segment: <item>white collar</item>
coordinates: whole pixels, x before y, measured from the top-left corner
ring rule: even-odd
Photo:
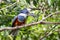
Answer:
[[[18,16],[24,16],[26,19],[27,15],[27,14],[20,13]]]

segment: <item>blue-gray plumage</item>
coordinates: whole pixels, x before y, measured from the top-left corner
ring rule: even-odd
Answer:
[[[21,13],[28,14],[30,12],[26,9],[24,9],[19,12]]]

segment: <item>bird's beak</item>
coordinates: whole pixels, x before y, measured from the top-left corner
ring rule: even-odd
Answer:
[[[33,17],[37,17],[36,16],[34,13],[30,13],[31,9],[29,8],[26,9],[29,11],[28,15]]]
[[[29,13],[29,16],[35,17],[37,16],[33,13]]]

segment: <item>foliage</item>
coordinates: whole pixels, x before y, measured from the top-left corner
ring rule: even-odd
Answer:
[[[30,16],[28,18],[26,22],[27,25],[28,23],[36,22],[44,18],[45,17],[50,14],[60,10],[60,0],[20,0],[20,2],[18,2],[12,6],[9,5],[11,5],[16,2],[16,0],[13,0],[9,2],[9,1],[6,0],[6,1],[2,1],[2,3],[0,3],[0,28],[2,27],[2,28],[7,26],[7,27],[12,25],[12,20],[14,18],[14,16],[18,15],[20,10],[24,8],[29,8],[30,6],[30,2],[33,1],[33,6],[35,6],[35,8],[41,8],[41,10],[33,10],[31,12],[34,12],[35,15],[37,16],[35,18]],[[48,25],[46,24],[44,25],[44,24],[38,24],[38,25],[35,25],[30,27],[22,28],[19,31],[18,35],[17,35],[16,40],[39,40],[41,37],[44,37],[43,39],[45,40],[60,40],[60,31],[59,31],[60,25],[58,25],[52,30],[51,29],[55,26],[53,24],[49,24]],[[2,31],[2,32],[0,32],[0,40],[12,40],[13,38],[10,35],[8,35],[10,31],[10,30]],[[57,15],[53,15],[45,20],[44,21],[50,21],[50,22],[60,22],[60,15],[57,14]],[[50,35],[46,37],[44,37],[44,35],[47,35],[46,32],[49,32],[51,30]],[[10,6],[10,7],[6,8],[7,6]],[[1,9],[3,9],[1,10]],[[5,8],[5,9],[4,8]]]

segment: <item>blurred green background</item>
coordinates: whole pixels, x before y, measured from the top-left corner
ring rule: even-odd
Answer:
[[[60,11],[60,0],[0,0],[0,28],[9,27],[10,26],[11,27],[12,24],[12,20],[14,18],[14,16],[18,15],[20,10],[24,9],[24,8],[29,8],[29,7],[32,7],[32,8],[40,8],[40,10],[33,10],[31,12],[33,12],[36,15],[36,17],[31,17],[31,16],[28,17],[27,21],[26,21],[26,24],[33,23],[33,22],[36,22],[43,19],[45,17],[50,14],[56,12],[56,11]],[[26,28],[20,28],[18,35],[17,35],[16,40],[40,40],[41,39],[41,40],[60,40],[60,25],[58,25],[57,26],[52,24],[38,24],[30,27],[26,27]],[[13,38],[10,35],[8,35],[11,30],[7,30],[0,32],[0,40],[13,40]],[[57,14],[55,15],[50,16],[50,17],[43,21],[49,21],[49,22],[60,22],[60,15]],[[47,33],[49,33],[47,34]],[[49,35],[48,35],[49,34]],[[48,36],[47,35],[48,35]],[[42,37],[43,37],[43,38]],[[42,38],[42,39],[41,38]]]

